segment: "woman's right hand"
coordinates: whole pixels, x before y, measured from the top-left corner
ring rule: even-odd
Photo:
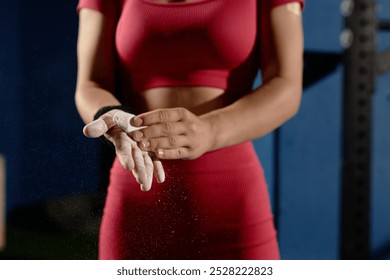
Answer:
[[[165,173],[161,162],[153,153],[149,153],[141,150],[138,145],[129,135],[130,132],[140,129],[139,127],[133,127],[130,122],[134,115],[130,114],[118,109],[114,109],[104,114],[94,121],[86,125],[83,130],[84,135],[91,138],[97,138],[103,135],[111,142],[114,144],[117,156],[122,166],[126,169],[132,172],[135,178],[140,185],[142,191],[147,191],[151,188],[153,176],[154,175],[159,183],[163,182],[165,179]]]

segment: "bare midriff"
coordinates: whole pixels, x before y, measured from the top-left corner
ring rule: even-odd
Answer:
[[[189,110],[195,114],[200,115],[225,106],[227,105],[227,99],[224,94],[225,90],[223,89],[208,87],[160,87],[148,89],[136,95],[136,103],[139,107],[138,109],[144,112],[164,108],[169,108],[182,107]]]

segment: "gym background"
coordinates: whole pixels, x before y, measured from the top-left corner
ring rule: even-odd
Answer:
[[[282,259],[390,259],[390,225],[388,218],[390,211],[390,73],[390,16],[390,2],[386,0],[338,0],[316,1],[307,0],[303,16],[305,36],[305,86],[300,113],[277,131],[254,142],[265,169],[278,231]],[[74,93],[76,77],[77,0],[67,1],[38,1],[15,0],[0,2],[0,93],[0,136],[0,259],[97,259],[97,235],[107,179],[101,175],[108,167],[101,163],[110,156],[98,141],[85,138],[81,133],[83,125],[74,106]]]

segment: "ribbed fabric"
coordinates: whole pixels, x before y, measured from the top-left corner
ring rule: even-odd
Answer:
[[[95,10],[103,14],[107,17],[113,20],[117,21],[121,11],[120,10],[120,0],[79,0],[78,6],[77,7],[77,11],[78,11],[82,8],[87,8]]]
[[[120,13],[116,36],[116,46],[121,65],[123,79],[133,86],[130,91],[140,92],[150,88],[176,86],[208,86],[241,93],[250,91],[259,67],[259,56],[267,55],[255,48],[258,36],[258,18],[267,17],[270,8],[289,2],[303,2],[303,0],[273,0],[265,1],[247,0],[243,1],[231,0],[197,0],[189,2],[162,3],[151,0],[80,0],[78,9],[85,7],[97,10],[114,19]],[[270,5],[266,8],[260,8],[263,4]],[[265,29],[259,32],[267,32]]]
[[[304,7],[304,0],[294,0],[296,1],[292,0],[269,0],[264,2],[270,2],[270,4],[271,8],[272,8],[289,3],[294,2],[299,2],[301,4],[302,10]]]
[[[185,161],[180,160],[164,161],[163,163],[168,179],[162,184],[154,182],[150,192],[142,192],[130,172],[124,170],[116,159],[111,172],[111,177],[101,229],[99,248],[99,259],[279,259],[279,254],[267,190],[262,169],[251,143],[245,143],[206,154],[197,159]]]

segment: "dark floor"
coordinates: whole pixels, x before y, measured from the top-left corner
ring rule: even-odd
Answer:
[[[0,259],[33,260],[84,260],[97,259],[97,253],[98,231],[101,213],[101,204],[93,193],[92,195],[82,195],[51,200],[38,203],[14,210],[7,216],[6,242],[6,246],[0,254]]]

